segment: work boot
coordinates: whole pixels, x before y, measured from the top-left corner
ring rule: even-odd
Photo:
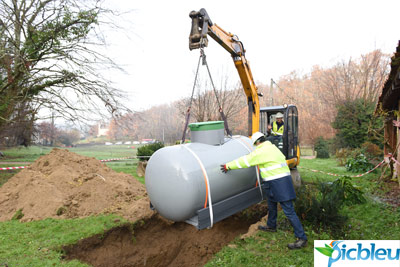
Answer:
[[[258,229],[262,231],[275,232],[277,231],[276,228],[272,228],[268,226],[263,226],[259,225],[258,228]]]
[[[298,249],[304,247],[308,246],[307,245],[307,240],[299,239],[297,239],[294,243],[290,243],[287,245],[289,249]]]

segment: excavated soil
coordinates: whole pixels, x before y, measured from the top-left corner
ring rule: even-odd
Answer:
[[[105,213],[116,213],[131,221],[150,217],[154,212],[149,209],[149,200],[144,185],[140,183],[130,175],[115,172],[95,158],[90,158],[73,153],[63,149],[53,149],[50,153],[41,157],[27,168],[22,170],[6,182],[0,189],[0,221],[10,220],[17,212],[23,214],[21,221],[41,220],[47,218],[74,218]]]
[[[67,260],[77,259],[93,266],[103,267],[144,266],[202,266],[213,257],[216,253],[233,240],[248,231],[250,225],[260,219],[260,213],[255,212],[250,218],[237,215],[228,218],[215,224],[212,229],[198,230],[194,227],[185,223],[169,223],[161,218],[156,216],[145,222],[140,226],[133,229],[128,226],[121,227],[110,230],[105,235],[97,236],[82,240],[77,244],[72,246],[64,247],[66,261]],[[265,212],[264,206],[263,213]]]

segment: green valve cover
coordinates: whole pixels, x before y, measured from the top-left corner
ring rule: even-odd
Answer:
[[[224,122],[222,121],[210,121],[206,122],[200,122],[189,124],[189,127],[191,131],[191,141],[193,142],[206,144],[213,145],[219,145],[223,144],[224,140]]]
[[[202,122],[192,123],[188,125],[191,131],[202,131],[215,130],[224,129],[224,122],[222,121],[211,121],[207,122]]]

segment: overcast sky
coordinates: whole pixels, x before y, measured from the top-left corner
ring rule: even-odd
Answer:
[[[110,45],[108,49],[109,55],[126,69],[126,74],[109,73],[110,77],[120,88],[129,93],[128,106],[134,110],[142,110],[152,106],[171,102],[181,98],[190,96],[199,54],[199,50],[189,51],[188,40],[191,26],[190,11],[205,8],[212,21],[227,31],[237,35],[244,45],[256,83],[269,84],[271,78],[277,80],[282,76],[296,70],[306,73],[315,65],[327,67],[343,59],[354,58],[378,48],[387,53],[393,53],[400,39],[399,16],[400,0],[379,0],[374,1],[344,0],[325,1],[321,0],[282,0],[278,1],[260,0],[249,1],[223,0],[182,1],[148,0],[119,1],[110,1],[114,7],[124,11],[132,10],[120,21],[129,30],[107,33]],[[240,81],[229,53],[209,37],[209,46],[205,50],[210,68],[216,81],[223,73],[231,78],[233,84]]]

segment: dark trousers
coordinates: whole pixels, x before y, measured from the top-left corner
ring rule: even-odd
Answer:
[[[279,202],[285,214],[294,229],[294,233],[296,237],[300,239],[307,240],[304,230],[300,221],[294,209],[293,202],[294,201],[291,200],[287,201]],[[271,228],[276,228],[277,214],[277,204],[278,202],[275,202],[267,198],[269,211],[268,212],[268,217],[267,226]]]

